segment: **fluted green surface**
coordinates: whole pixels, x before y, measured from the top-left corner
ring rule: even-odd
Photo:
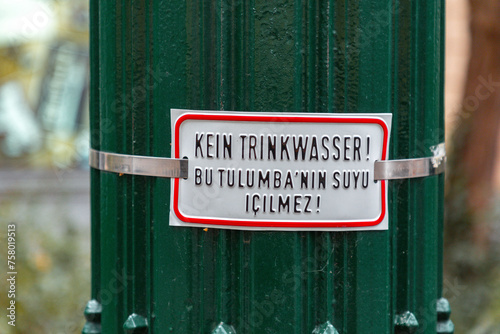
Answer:
[[[170,157],[170,108],[209,109],[214,110],[394,113],[389,157],[393,159],[431,156],[430,147],[443,141],[443,35],[444,0],[383,0],[307,1],[293,0],[203,1],[91,1],[92,78],[91,101],[92,148],[111,152]],[[443,176],[389,182],[389,231],[372,232],[256,232],[172,227],[168,226],[170,180],[92,171],[92,297],[102,305],[101,333],[124,333],[126,319],[129,330],[153,333],[205,333],[231,331],[238,333],[312,333],[316,331],[347,333],[394,333],[411,332],[417,321],[419,333],[436,333],[437,319],[435,300],[441,297],[442,207]],[[144,320],[137,329],[131,329],[130,316]]]

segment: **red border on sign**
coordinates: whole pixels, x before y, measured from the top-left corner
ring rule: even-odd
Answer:
[[[349,123],[376,124],[382,127],[384,135],[382,153],[382,160],[387,160],[388,128],[384,121],[378,118],[360,117],[313,116],[294,116],[286,115],[282,116],[268,115],[245,115],[229,114],[225,115],[219,114],[201,114],[187,113],[178,118],[175,125],[175,140],[174,157],[180,160],[179,143],[180,127],[183,122],[187,120],[198,120],[219,121],[276,122],[305,123]],[[210,225],[240,226],[255,227],[307,228],[350,227],[366,227],[378,225],[382,222],[386,214],[386,181],[381,180],[382,211],[379,217],[372,221],[345,221],[341,222],[337,221],[330,222],[318,221],[297,222],[291,221],[262,221],[200,218],[194,217],[188,217],[182,214],[178,207],[179,184],[180,180],[177,177],[174,181],[174,188],[173,209],[177,217],[182,221],[188,223]]]

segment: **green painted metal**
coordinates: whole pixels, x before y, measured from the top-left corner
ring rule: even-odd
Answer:
[[[148,323],[147,318],[144,317],[140,315],[133,313],[127,319],[123,325],[124,330],[125,329],[126,334],[138,334],[147,333],[148,331]]]
[[[436,308],[438,317],[437,332],[439,334],[454,334],[454,325],[450,319],[451,310],[449,302],[444,298],[440,298],[437,302]]]
[[[236,333],[233,327],[223,323],[222,321],[217,327],[211,334],[236,334]]]
[[[170,157],[170,108],[259,111],[338,112],[393,112],[393,127],[390,154],[393,159],[431,156],[430,147],[444,141],[443,100],[444,0],[379,1],[360,0],[328,1],[285,0],[151,1],[91,0],[91,147],[117,153]],[[132,330],[154,333],[330,333],[410,333],[436,333],[449,318],[439,318],[435,302],[441,298],[443,176],[389,182],[390,230],[375,232],[260,232],[168,227],[170,180],[150,177],[123,175],[92,170],[92,296],[102,307],[101,315],[88,318],[87,328],[102,328],[102,333],[122,333]],[[147,327],[133,329],[134,318]]]
[[[97,334],[102,332],[101,325],[101,320],[102,306],[97,300],[93,299],[88,302],[84,311],[84,315],[86,320],[86,323],[82,331],[83,334]]]
[[[338,332],[334,327],[328,320],[327,322],[321,325],[319,325],[313,330],[312,334],[338,334]]]

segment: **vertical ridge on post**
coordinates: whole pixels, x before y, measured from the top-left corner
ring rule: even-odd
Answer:
[[[206,327],[202,318],[203,312],[201,305],[205,300],[199,295],[205,287],[205,282],[195,280],[203,275],[203,268],[196,263],[192,263],[197,257],[203,255],[203,249],[199,247],[203,242],[204,231],[198,229],[180,228],[174,229],[168,226],[170,187],[170,179],[156,179],[153,188],[153,212],[154,232],[152,265],[155,269],[152,280],[153,290],[151,310],[155,315],[155,320],[152,325],[152,333],[160,333],[169,331],[173,333],[189,333],[195,331],[209,332],[212,328]],[[152,1],[152,8],[154,29],[149,43],[153,44],[153,56],[155,73],[161,80],[153,91],[154,121],[152,135],[152,150],[155,156],[170,157],[171,151],[170,108],[178,108],[197,107],[190,103],[189,88],[200,82],[200,77],[193,78],[188,76],[190,65],[189,60],[198,61],[196,70],[198,74],[201,66],[195,52],[202,45],[198,44],[194,50],[188,48],[189,32],[186,27],[197,28],[197,36],[203,28],[196,23],[190,24],[189,19],[196,15],[206,17],[193,12],[193,8],[203,2]]]
[[[126,117],[127,129],[131,132],[124,138],[126,150],[136,155],[151,156],[150,141],[152,118],[151,97],[150,72],[152,63],[150,58],[152,44],[148,42],[151,7],[148,2],[126,2],[127,22],[131,22],[126,35],[126,52],[127,84],[125,94],[131,97],[130,110]],[[131,289],[127,289],[127,302],[125,306],[127,316],[134,314],[144,318],[147,323],[151,323],[149,293],[150,279],[149,275],[150,251],[151,206],[150,193],[152,178],[143,176],[132,175],[125,178],[127,185],[126,191],[131,205],[124,205],[127,209],[128,225],[126,236],[129,246],[125,251],[127,259],[127,273],[131,279]]]
[[[415,150],[420,154],[429,156],[433,154],[429,148],[444,140],[443,118],[444,118],[442,89],[440,84],[432,85],[427,83],[432,82],[440,83],[442,70],[434,70],[440,68],[443,56],[442,45],[441,19],[444,8],[443,1],[429,1],[422,5],[419,12],[419,22],[426,22],[417,25],[420,29],[419,39],[415,41],[421,57],[419,63],[421,67],[415,71],[420,71],[420,75],[416,77],[420,89],[419,104],[414,110],[415,114],[421,114],[420,110],[425,110],[419,125],[422,136],[415,139],[416,145]],[[420,193],[425,192],[427,199],[423,204],[422,216],[417,226],[417,247],[423,250],[417,260],[416,304],[425,306],[414,311],[422,327],[436,328],[436,317],[432,316],[433,306],[438,294],[440,276],[439,272],[440,268],[439,263],[442,249],[439,245],[439,237],[440,219],[442,219],[442,207],[439,203],[442,191],[439,180],[441,176],[424,177]],[[429,34],[435,37],[429,40]],[[414,197],[419,199],[417,192]]]
[[[393,112],[393,98],[398,93],[393,82],[393,75],[391,71],[393,64],[392,54],[394,46],[393,40],[395,28],[394,16],[395,10],[393,1],[364,1],[359,3],[356,25],[357,33],[347,53],[358,62],[354,65],[358,68],[355,107],[358,112]],[[392,302],[393,290],[391,289],[393,264],[392,259],[391,234],[395,228],[393,214],[394,210],[389,200],[389,231],[364,231],[356,232],[357,236],[354,246],[356,250],[356,277],[355,312],[351,313],[351,317],[357,318],[356,323],[357,327],[347,331],[383,333],[390,332],[393,326],[392,319],[386,315],[392,313]],[[398,133],[395,127],[394,116],[391,143]],[[377,300],[377,308],[373,306],[368,300],[372,301]],[[344,333],[334,322],[333,324],[340,332]],[[391,184],[384,180],[389,189]]]
[[[91,192],[91,294],[91,298],[85,310],[85,315],[87,321],[82,331],[82,334],[101,333],[101,319],[102,305],[100,308],[88,307],[99,304],[100,299],[101,283],[100,279],[101,267],[100,245],[101,241],[100,226],[101,222],[100,217],[100,170],[90,168],[91,182],[90,186]],[[90,86],[89,95],[90,147],[99,150],[100,146],[99,98],[99,65],[100,61],[99,42],[98,38],[100,21],[99,18],[99,2],[96,0],[90,0],[90,75],[91,79]],[[91,311],[91,319],[87,315],[87,310]]]
[[[117,174],[100,172],[100,216],[101,222],[100,235],[101,273],[100,277],[101,285],[100,301],[102,305],[102,329],[103,333],[120,331],[125,317],[122,312],[122,306],[120,302],[122,294],[111,288],[113,282],[116,282],[116,275],[123,275],[123,265],[121,252],[118,246],[119,225],[123,223],[123,217],[119,213],[119,183]],[[122,106],[121,94],[119,87],[118,74],[122,61],[122,57],[116,57],[116,53],[120,43],[120,39],[117,34],[123,21],[117,19],[117,15],[120,11],[120,3],[113,1],[99,2],[99,13],[100,23],[98,40],[100,57],[99,90],[100,94],[99,103],[99,121],[101,125],[101,133],[100,148],[105,151],[121,153],[118,144],[118,135],[123,130],[119,123],[120,106]]]
[[[440,302],[448,302],[443,296],[443,251],[444,207],[445,174],[438,175],[438,214],[438,235],[437,239],[438,243],[438,264],[437,281],[438,285],[437,292],[437,306],[443,306]],[[441,83],[445,83],[445,57],[444,52],[445,48],[446,34],[445,30],[446,2],[441,1],[440,4],[441,8],[440,15],[440,36],[440,68],[441,68],[439,80]],[[439,136],[439,142],[445,142],[445,131],[444,102],[444,84],[441,84],[439,88],[439,96],[441,97],[439,103],[439,109],[441,112],[439,119],[439,129],[441,130]],[[454,325],[450,319],[451,308],[447,309],[446,316],[442,318],[443,314],[439,313],[444,310],[437,307],[437,316],[438,325],[439,327],[441,322],[445,320],[443,325],[447,328],[442,332],[445,333],[447,329],[449,334],[454,334]],[[438,326],[437,334],[440,333]]]
[[[409,131],[409,118],[410,114],[408,97],[410,93],[409,83],[404,74],[409,75],[408,70],[411,49],[409,37],[405,34],[411,33],[410,25],[411,23],[411,10],[410,6],[398,1],[396,6],[399,10],[395,14],[395,31],[394,50],[395,54],[394,67],[394,87],[395,91],[394,98],[394,115],[397,126],[396,130],[399,134],[392,138],[392,145],[391,159],[398,159],[404,157],[409,157],[408,137]],[[395,243],[395,252],[394,256],[396,269],[394,272],[396,285],[394,286],[395,302],[395,314],[401,314],[409,310],[408,285],[399,283],[409,281],[408,228],[409,222],[407,221],[408,215],[407,211],[409,186],[407,181],[396,181],[390,183],[393,196],[393,204],[390,209],[393,212],[391,218],[392,222],[393,239]]]

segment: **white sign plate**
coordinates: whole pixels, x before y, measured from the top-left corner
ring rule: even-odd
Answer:
[[[172,109],[171,113],[173,138],[172,147],[172,158],[189,158],[189,175],[187,179],[172,179],[171,213],[170,225],[253,230],[384,230],[388,228],[387,200],[387,181],[374,181],[374,161],[387,159],[390,133],[391,114],[323,114],[228,112],[199,111]]]

